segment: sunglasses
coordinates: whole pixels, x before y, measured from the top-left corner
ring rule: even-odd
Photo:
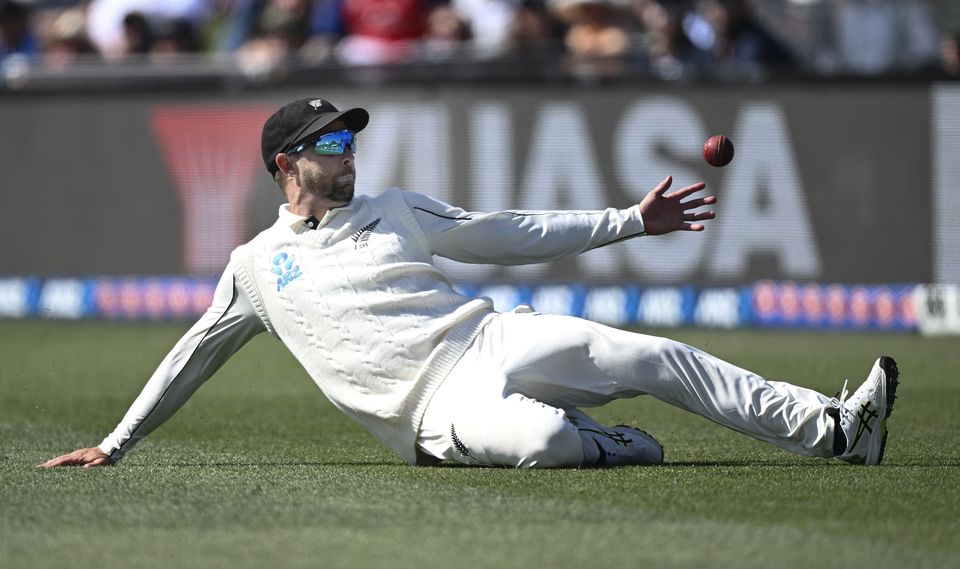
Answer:
[[[307,147],[312,145],[315,155],[342,155],[348,150],[356,152],[356,137],[355,133],[348,130],[338,130],[320,135],[318,138],[300,143],[287,152],[285,154],[293,154],[301,152]]]

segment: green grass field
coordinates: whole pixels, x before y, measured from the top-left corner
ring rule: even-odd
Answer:
[[[666,466],[604,470],[522,471],[488,468],[411,468],[332,408],[280,344],[263,335],[246,347],[175,416],[115,468],[39,470],[33,465],[79,446],[94,446],[111,430],[185,325],[119,325],[0,321],[2,396],[0,403],[0,568],[63,567],[148,568],[511,567],[960,567],[960,340],[881,335],[676,331],[667,333],[764,375],[835,393],[847,377],[855,389],[879,352],[897,357],[903,380],[883,467],[851,467],[835,461],[801,458],[733,433],[648,398],[617,402],[594,413],[602,421],[635,423],[665,442]]]

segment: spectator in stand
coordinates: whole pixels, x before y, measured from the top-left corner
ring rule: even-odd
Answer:
[[[345,35],[343,16],[343,10],[344,0],[313,0],[310,19],[309,36],[304,46],[300,48],[300,55],[305,62],[319,63],[325,61],[332,56],[335,44]]]
[[[648,60],[651,72],[658,77],[666,79],[677,79],[707,64],[709,55],[693,44],[685,33],[683,25],[691,10],[688,2],[681,0],[637,0],[634,6],[634,12],[642,28],[642,39],[644,55]]]
[[[219,27],[212,42],[221,51],[237,53],[241,65],[252,71],[274,67],[287,57],[295,56],[307,63],[321,63],[331,56],[335,44],[344,34],[342,12],[344,0],[218,0]]]
[[[248,41],[255,36],[259,16],[263,9],[266,0],[215,0],[213,10],[211,26],[206,28],[212,35],[210,44],[218,51],[230,53],[236,52]]]
[[[555,0],[554,4],[562,18],[571,24],[564,39],[569,53],[576,57],[589,58],[615,57],[624,55],[630,47],[630,39],[628,31],[624,23],[627,19],[623,10],[624,3],[613,0]]]
[[[937,39],[938,33],[927,3],[911,0],[833,0],[832,16],[835,30],[834,53],[825,62],[823,71],[871,75],[876,75],[894,72],[909,72],[928,68],[936,64],[938,53]]]
[[[53,16],[46,28],[47,32],[44,36],[43,61],[46,66],[53,69],[66,69],[85,57],[89,62],[98,60],[96,49],[86,35],[85,28],[85,16],[82,8],[71,8]]]
[[[440,4],[432,8],[427,16],[426,31],[422,43],[421,58],[426,61],[442,61],[447,60],[463,53],[463,48],[471,38],[471,31],[465,22],[461,20],[454,8],[448,4]]]
[[[204,27],[211,13],[210,0],[90,0],[87,13],[87,33],[100,52],[108,59],[123,57],[125,52],[124,20],[127,15],[134,12],[141,12],[150,26],[170,20],[181,18],[191,23],[195,30]]]
[[[266,77],[281,66],[284,61],[298,54],[308,40],[312,6],[307,0],[268,0],[257,20],[255,36],[242,45],[237,53],[239,64],[246,74],[253,77]]]
[[[710,27],[712,38],[708,34],[704,41],[704,45],[711,54],[715,62],[743,69],[752,69],[757,66],[782,68],[794,66],[797,60],[790,51],[759,24],[754,17],[749,3],[745,0],[700,0],[700,13]]]
[[[948,76],[955,78],[960,78],[960,30],[956,30],[946,34],[942,38],[940,44],[941,63],[942,69]]]
[[[26,4],[10,0],[0,0],[0,62],[10,56],[17,55],[32,58],[40,54],[40,43],[30,27],[30,13]]]
[[[175,18],[162,21],[155,26],[154,33],[154,40],[150,48],[150,59],[155,63],[166,63],[174,61],[181,55],[198,53],[201,49],[201,44],[199,36],[193,25],[188,20],[181,18]]]
[[[553,5],[560,18],[570,25],[563,40],[568,56],[566,63],[569,71],[580,78],[587,79],[620,75],[623,71],[625,57],[631,49],[631,35],[626,23],[630,21],[624,3],[619,0],[554,0]]]
[[[228,53],[234,53],[254,35],[258,17],[263,10],[264,0],[214,0],[208,25],[203,28],[207,39],[207,44],[212,51]]]
[[[508,37],[509,44],[513,53],[524,55],[537,54],[549,55],[560,53],[563,49],[563,39],[566,31],[563,25],[547,8],[543,0],[523,0],[511,24]]]
[[[123,39],[120,48],[120,52],[125,55],[145,55],[150,52],[154,39],[153,31],[145,15],[140,12],[132,12],[124,16],[123,21]]]
[[[345,0],[343,16],[347,36],[339,42],[336,51],[339,58],[343,63],[350,65],[364,65],[393,64],[411,61],[416,58],[419,41],[424,37],[428,6],[426,0]]]
[[[459,16],[467,25],[471,31],[474,54],[480,57],[494,57],[502,54],[509,46],[510,27],[518,8],[519,0],[451,0],[451,4]]]

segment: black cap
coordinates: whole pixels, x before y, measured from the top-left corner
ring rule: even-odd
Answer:
[[[334,105],[322,98],[311,98],[293,101],[282,107],[267,120],[263,127],[261,144],[264,163],[269,173],[274,176],[279,169],[275,161],[277,154],[285,152],[336,120],[342,120],[350,131],[359,132],[366,126],[369,120],[369,114],[365,109],[355,108],[340,112]]]

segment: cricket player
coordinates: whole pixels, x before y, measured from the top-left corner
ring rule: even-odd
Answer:
[[[540,314],[527,307],[498,314],[489,299],[466,297],[455,290],[447,276],[432,263],[435,255],[469,263],[521,264],[548,262],[626,240],[676,231],[702,231],[715,212],[694,210],[717,203],[714,196],[692,197],[706,186],[701,182],[672,192],[669,176],[631,208],[590,211],[534,211],[468,212],[419,193],[393,188],[375,197],[354,195],[356,136],[369,122],[367,110],[356,108],[340,111],[323,98],[292,101],[267,119],[262,134],[262,160],[289,202],[280,207],[276,223],[233,252],[208,310],[169,352],[113,432],[96,447],[86,448],[52,459],[40,466],[113,464],[176,412],[200,385],[251,338],[265,331],[283,342],[330,401],[411,464],[428,465],[447,460],[465,464],[519,467],[580,467],[661,464],[664,449],[651,435],[630,426],[601,426],[582,410],[621,398],[649,395],[745,434],[799,454],[873,465],[881,463],[898,379],[897,363],[885,356],[877,359],[863,384],[849,398],[846,385],[837,399],[784,382],[773,382],[689,346],[671,340],[623,331],[573,317]]]

